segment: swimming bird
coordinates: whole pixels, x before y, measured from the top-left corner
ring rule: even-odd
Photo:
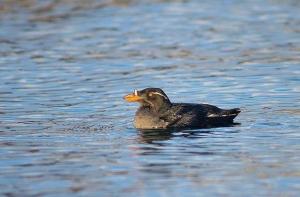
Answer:
[[[139,91],[137,90],[123,97],[127,102],[139,102],[140,106],[137,111],[135,115],[134,122],[134,126],[138,129],[157,129],[180,128],[204,128],[220,126],[224,126],[228,125],[233,124],[233,119],[242,111],[238,108],[230,109],[222,109],[212,105],[206,104],[180,103],[172,103],[168,97],[161,88],[147,88]]]

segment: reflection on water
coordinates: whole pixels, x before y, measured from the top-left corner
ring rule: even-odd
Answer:
[[[300,190],[300,158],[299,153],[300,99],[300,15],[298,1],[226,1],[222,2],[202,1],[163,1],[82,0],[41,1],[25,0],[21,1],[4,1],[0,4],[0,194],[4,196],[27,196],[54,195],[115,196],[121,194],[131,196],[189,196],[230,195],[297,196]],[[240,125],[208,129],[167,131],[140,131],[133,128],[132,122],[137,105],[125,103],[122,98],[127,92],[149,86],[163,88],[173,102],[198,102],[209,103],[225,108],[242,107],[242,112],[236,120]]]
[[[157,141],[161,141],[170,140],[173,136],[174,138],[173,132],[175,131],[169,130],[139,130],[139,135],[141,144],[142,143],[150,143],[150,144]]]

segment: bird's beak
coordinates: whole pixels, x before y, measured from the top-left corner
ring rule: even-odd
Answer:
[[[137,90],[135,90],[134,93],[129,94],[125,96],[124,97],[125,100],[129,102],[138,102],[142,100],[143,100],[143,98],[137,94]]]

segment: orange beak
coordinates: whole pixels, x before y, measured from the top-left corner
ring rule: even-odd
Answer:
[[[132,93],[130,94],[129,94],[125,96],[124,97],[125,100],[129,102],[138,102],[144,99],[136,94]]]

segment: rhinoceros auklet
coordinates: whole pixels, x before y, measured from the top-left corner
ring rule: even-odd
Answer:
[[[167,95],[159,88],[147,88],[140,91],[136,90],[132,93],[125,96],[124,99],[129,102],[139,102],[141,105],[137,111],[135,115],[134,126],[139,129],[155,129],[178,128],[203,128],[228,125],[233,123],[233,119],[240,113],[240,108],[228,109],[230,110],[221,109],[215,106],[207,104],[176,103],[171,103]]]

